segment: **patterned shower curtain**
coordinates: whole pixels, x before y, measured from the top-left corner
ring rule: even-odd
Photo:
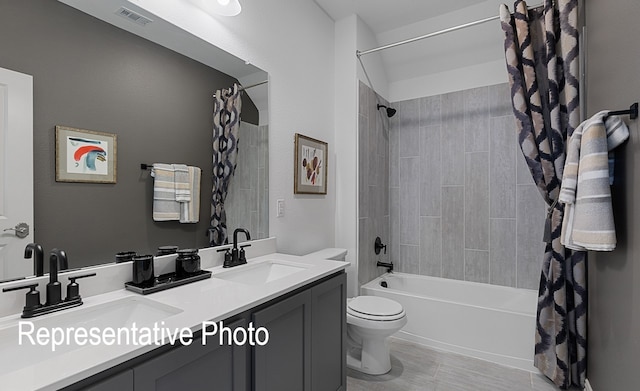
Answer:
[[[238,149],[238,137],[242,102],[239,86],[235,84],[230,89],[218,90],[214,97],[213,124],[213,164],[211,210],[211,215],[209,231],[210,246],[219,246],[227,243],[227,237],[226,214],[224,206],[231,178],[235,172]]]
[[[575,128],[579,125],[578,38],[577,20],[578,16],[578,0],[545,0],[543,9],[527,10],[526,2],[519,0],[514,3],[514,14],[504,4],[500,8],[501,25],[505,33],[505,54],[510,81],[513,109],[518,127],[520,145],[534,180],[549,209],[545,225],[545,252],[543,258],[538,301],[534,365],[561,388],[566,389],[573,385],[584,387],[586,371],[587,303],[586,274],[586,253],[565,249],[560,240],[564,205],[558,201],[565,158],[565,146]]]

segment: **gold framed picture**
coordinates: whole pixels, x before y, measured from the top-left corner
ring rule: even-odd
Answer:
[[[294,169],[294,194],[327,194],[327,175],[328,143],[318,140],[296,133],[295,136]]]
[[[80,129],[63,126],[56,126],[56,182],[116,183],[117,167],[116,163],[117,149],[117,135],[113,134]]]

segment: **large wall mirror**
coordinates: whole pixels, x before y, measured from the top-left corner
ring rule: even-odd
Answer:
[[[210,215],[212,156],[213,96],[216,90],[231,87],[236,81],[245,86],[260,84],[243,92],[239,149],[236,175],[232,178],[227,204],[227,224],[230,231],[239,227],[248,228],[253,238],[268,237],[268,85],[266,72],[187,33],[124,0],[81,1],[77,0],[0,0],[0,67],[33,76],[34,240],[44,247],[46,255],[55,247],[63,249],[68,253],[70,269],[114,262],[116,253],[123,251],[155,254],[159,246],[174,245],[184,248],[201,248],[209,246],[208,232]],[[55,129],[56,125],[117,134],[117,183],[111,184],[55,182]],[[181,163],[201,168],[199,222],[184,225],[176,221],[155,222],[152,217],[153,181],[149,170],[140,169],[142,163]],[[123,6],[152,20],[145,26],[117,12]],[[14,262],[31,262],[21,258]]]

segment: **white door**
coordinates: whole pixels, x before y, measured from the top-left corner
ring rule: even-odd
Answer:
[[[24,259],[24,247],[33,240],[33,92],[33,80],[32,76],[0,68],[0,280],[24,276],[33,274],[33,262]],[[22,238],[12,229],[21,222],[29,226],[29,234]]]

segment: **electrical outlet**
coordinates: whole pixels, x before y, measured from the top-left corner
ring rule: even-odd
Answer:
[[[285,211],[285,206],[284,199],[278,199],[277,202],[277,217],[284,217]]]

